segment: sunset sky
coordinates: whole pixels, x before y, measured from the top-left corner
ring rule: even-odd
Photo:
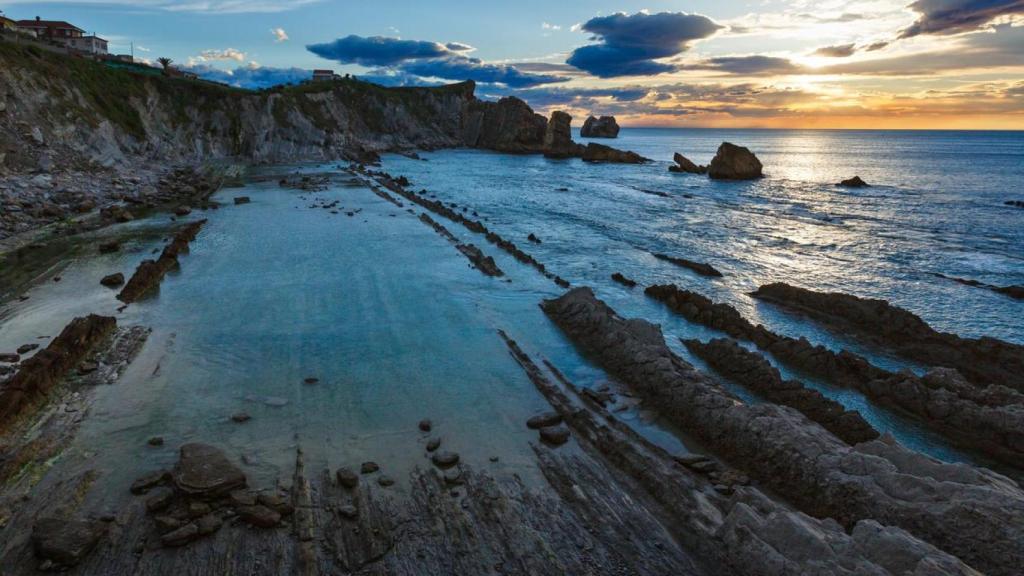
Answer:
[[[75,0],[56,2],[17,0],[0,3],[7,17],[66,20],[112,41],[111,52],[128,53],[133,42],[137,59],[165,56],[210,78],[250,88],[307,78],[311,68],[328,68],[389,84],[429,84],[474,79],[481,97],[519,96],[541,111],[564,109],[577,116],[614,113],[624,125],[741,127],[1024,129],[1024,0],[876,0],[854,1],[767,0],[755,2],[720,1],[521,1],[514,2],[377,0],[372,2],[339,0]]]

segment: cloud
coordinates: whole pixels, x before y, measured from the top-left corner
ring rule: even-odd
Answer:
[[[880,50],[886,48],[889,44],[889,42],[881,41],[882,42],[877,42],[867,45],[864,49],[865,51],[870,52]]]
[[[280,43],[287,41],[289,37],[283,28],[277,27],[270,30],[271,34],[273,34],[275,38],[275,42]]]
[[[562,27],[559,25],[551,24],[547,22],[542,22],[541,27],[542,29],[547,30],[552,30],[556,31],[561,30]]]
[[[381,69],[374,73],[384,77],[397,73],[425,78],[437,78],[456,81],[471,80],[483,83],[498,83],[511,87],[520,88],[567,81],[566,77],[549,74],[538,74],[521,71],[515,65],[489,63],[464,55],[475,48],[466,44],[455,42],[443,43],[380,37],[365,38],[352,35],[332,42],[307,46],[308,50],[322,57],[344,64],[357,64]]]
[[[414,59],[436,58],[450,55],[454,51],[445,45],[435,42],[408,40],[378,36],[372,37],[349,36],[327,43],[307,45],[307,49],[318,56],[344,64],[357,64],[365,66],[387,66]]]
[[[899,33],[899,38],[908,38],[923,34],[944,35],[974,31],[1000,17],[1016,14],[1024,14],[1024,0],[918,0],[908,6],[920,15],[917,21]]]
[[[828,57],[848,57],[856,53],[855,44],[851,43],[849,44],[829,46],[819,48],[812,53],[814,55]]]
[[[710,58],[695,64],[681,66],[681,69],[694,70],[707,70],[739,75],[765,75],[802,73],[803,68],[785,58],[757,55],[750,55],[746,56],[724,57]]]
[[[246,58],[246,53],[233,48],[225,48],[227,49],[217,50],[211,49],[202,51],[199,55],[188,59],[188,65],[191,66],[207,62],[216,61],[232,61],[243,62]]]
[[[311,71],[298,68],[285,68],[263,67],[251,62],[248,66],[240,66],[232,70],[226,70],[203,64],[185,66],[184,70],[194,73],[205,79],[226,84],[240,88],[255,89],[267,88],[278,85],[299,82],[310,79],[312,75]]]
[[[601,42],[577,48],[567,59],[567,63],[601,78],[641,75],[653,75],[674,70],[675,66],[657,60],[679,54],[687,50],[693,41],[709,37],[724,27],[704,16],[681,13],[667,13],[649,14],[641,12],[633,15],[618,13],[610,16],[594,18],[581,25],[581,29],[592,34],[592,39]]]

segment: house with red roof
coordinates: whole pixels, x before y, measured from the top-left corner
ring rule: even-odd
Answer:
[[[94,35],[87,35],[84,30],[65,21],[43,20],[38,16],[33,20],[21,20],[17,22],[18,29],[29,33],[39,38],[61,43],[75,50],[95,55],[106,55],[108,50],[108,41]]]

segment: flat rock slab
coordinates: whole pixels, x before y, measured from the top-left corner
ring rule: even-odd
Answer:
[[[246,478],[243,472],[233,464],[228,459],[220,449],[206,444],[190,443],[181,447],[179,460],[173,472],[173,479],[178,488],[189,494],[205,497],[219,497],[246,485]]]

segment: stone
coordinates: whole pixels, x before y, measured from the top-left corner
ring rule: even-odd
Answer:
[[[570,436],[569,430],[564,426],[558,425],[560,426],[550,426],[544,427],[539,430],[540,439],[547,444],[556,446],[561,445],[567,442]]]
[[[152,519],[159,533],[167,533],[176,530],[182,526],[183,522],[177,518],[167,515],[157,515]]]
[[[531,242],[536,244],[540,244],[542,243],[540,239],[534,234],[530,232],[527,239]]]
[[[243,423],[249,421],[251,417],[248,413],[244,412],[239,412],[231,415],[231,420],[237,423]]]
[[[527,420],[527,427],[531,429],[538,429],[559,424],[563,420],[560,413],[552,411],[547,411],[533,416]]]
[[[239,205],[246,204],[250,203],[250,198],[247,196],[236,196],[238,197],[234,197],[233,201],[235,205]]]
[[[210,513],[211,509],[209,504],[197,501],[191,501],[188,506],[188,513],[190,517],[197,518]]]
[[[432,428],[432,421],[428,419],[424,419],[419,422],[418,426],[421,431],[425,432],[429,432]]]
[[[354,489],[359,485],[359,477],[355,472],[348,468],[338,468],[336,476],[339,485],[349,490]]]
[[[853,177],[848,179],[843,180],[836,185],[846,187],[853,187],[857,188],[862,187],[869,187],[869,184],[868,184],[858,176]]]
[[[273,510],[278,513],[283,517],[291,515],[294,511],[294,507],[278,494],[262,493],[257,496],[257,503]]]
[[[253,492],[249,490],[235,490],[229,493],[229,502],[235,506],[254,506],[257,502],[257,495]]]
[[[652,255],[658,259],[666,261],[678,266],[691,270],[703,276],[712,277],[723,277],[722,273],[709,264],[692,261],[684,258],[675,257],[664,254],[656,253]]]
[[[186,216],[192,213],[192,209],[187,206],[181,206],[176,208],[174,213],[178,216]]]
[[[670,172],[697,174],[703,174],[707,172],[707,167],[697,165],[679,153],[675,153],[673,158],[676,165],[672,165],[668,168]]]
[[[166,470],[158,470],[146,474],[136,479],[130,486],[130,493],[138,495],[145,494],[152,488],[165,483],[171,479],[171,474]]]
[[[223,520],[219,515],[211,513],[203,516],[196,520],[195,523],[201,536],[212,534],[220,529],[223,524]]]
[[[265,506],[257,505],[251,506],[238,507],[238,513],[240,518],[251,525],[262,528],[270,528],[275,526],[280,523],[281,515],[277,512]]]
[[[593,116],[589,116],[581,129],[580,136],[586,138],[617,138],[620,129],[614,116],[601,116],[599,119]]]
[[[716,154],[708,168],[708,176],[713,179],[739,180],[759,178],[763,176],[761,163],[753,153],[747,148],[724,142],[719,147]]]
[[[35,555],[42,560],[51,562],[60,567],[71,567],[77,565],[94,549],[106,532],[107,528],[105,524],[99,521],[68,518],[47,517],[40,519],[33,525],[31,539]]]
[[[0,353],[0,362],[9,363],[18,363],[20,360],[20,355],[15,353]]]
[[[380,468],[378,464],[372,461],[368,461],[361,464],[360,472],[363,474],[371,474],[377,472]]]
[[[434,452],[431,458],[432,462],[437,466],[441,468],[449,468],[455,465],[459,462],[459,455],[456,453],[442,450],[440,451]]]
[[[616,272],[611,275],[611,279],[616,282],[630,288],[637,286],[637,282],[633,280],[626,277],[620,273]]]
[[[548,121],[543,142],[543,152],[546,157],[555,158],[566,158],[578,156],[580,146],[572,141],[571,126],[572,116],[562,111],[554,111]]]
[[[210,445],[199,443],[189,443],[181,447],[179,460],[172,473],[174,482],[180,490],[191,495],[204,498],[213,498],[225,495],[236,489],[245,487],[247,482],[244,473],[228,460],[222,451]]]
[[[352,505],[346,504],[338,507],[337,510],[339,514],[343,517],[347,519],[353,520],[358,518],[358,509]]]
[[[115,273],[103,277],[100,281],[101,285],[108,287],[117,287],[123,285],[125,281],[125,279],[122,273]]]
[[[437,437],[432,437],[427,441],[426,446],[426,450],[429,452],[434,452],[440,447],[441,443],[441,438]]]
[[[167,547],[178,547],[183,546],[197,539],[200,535],[198,526],[194,523],[189,523],[181,527],[165,534],[161,536],[161,543]]]
[[[152,513],[164,510],[170,505],[174,498],[174,491],[167,487],[158,487],[149,491],[149,495],[144,502],[148,513]]]
[[[390,476],[384,475],[378,476],[378,484],[383,487],[389,487],[395,484],[395,481]]]
[[[164,439],[158,436],[154,436],[147,440],[147,444],[151,446],[162,446],[164,443]]]

